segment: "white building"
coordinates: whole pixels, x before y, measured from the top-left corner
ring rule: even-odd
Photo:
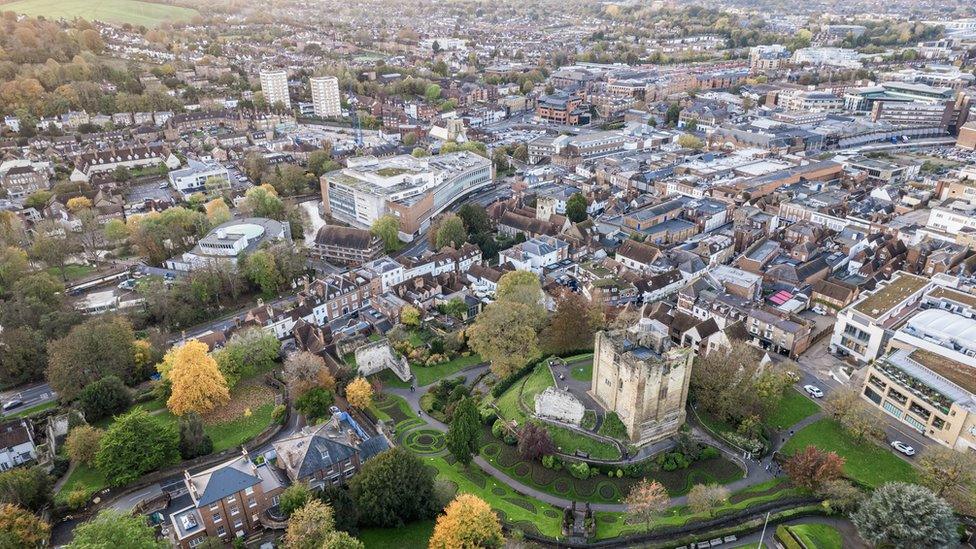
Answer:
[[[546,267],[568,258],[569,244],[554,237],[540,236],[521,243],[499,252],[499,265],[510,264],[517,270],[525,270],[541,275]]]
[[[244,218],[229,221],[214,228],[204,237],[200,239],[192,250],[165,262],[165,267],[172,270],[191,271],[197,268],[215,263],[224,263],[236,267],[238,255],[256,251],[264,242],[291,242],[290,224],[264,218]]]
[[[282,69],[269,69],[267,70],[261,70],[259,74],[262,92],[268,105],[273,106],[280,102],[287,109],[291,109],[291,103],[289,93],[287,72]]]
[[[962,229],[967,228],[973,229],[976,228],[976,206],[968,202],[961,200],[948,200],[940,205],[932,208],[926,226],[928,228],[952,234],[958,234]]]
[[[806,64],[817,66],[825,65],[846,68],[861,68],[862,64],[859,59],[859,55],[856,50],[851,49],[827,47],[812,47],[808,48],[802,48],[795,51],[792,60],[795,65]]]
[[[37,457],[32,431],[28,421],[21,419],[0,424],[0,470],[5,471],[33,460]]]
[[[195,193],[200,192],[207,194],[223,191],[232,188],[228,170],[218,163],[205,163],[189,159],[187,167],[182,169],[171,171],[168,176],[170,185],[186,198]],[[210,179],[209,189],[207,183]]]
[[[339,86],[338,78],[331,76],[323,76],[321,77],[314,77],[309,79],[313,105],[313,109],[315,116],[323,118],[330,117],[337,117],[341,115],[341,108]]]

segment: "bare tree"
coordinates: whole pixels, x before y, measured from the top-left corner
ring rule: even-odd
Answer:
[[[633,522],[644,523],[647,531],[651,529],[653,520],[668,508],[670,499],[666,489],[658,481],[643,479],[632,487],[624,502],[627,507],[627,513]]]

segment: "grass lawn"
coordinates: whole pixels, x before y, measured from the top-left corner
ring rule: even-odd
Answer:
[[[187,21],[200,13],[196,9],[130,0],[20,0],[3,5],[5,10],[32,16],[44,16],[50,18],[62,18],[70,20],[80,16],[89,21],[98,20],[116,23],[125,23],[154,27],[164,22],[172,22]]]
[[[560,451],[567,454],[573,454],[577,451],[586,452],[591,458],[598,459],[616,459],[620,457],[620,451],[616,446],[584,435],[575,431],[547,424],[546,426],[550,433],[553,442]]]
[[[796,538],[800,540],[807,549],[842,549],[842,536],[836,529],[828,525],[822,524],[798,524],[786,527]]]
[[[529,410],[534,410],[534,396],[549,387],[555,385],[549,369],[541,362],[533,371],[521,381],[516,383],[506,391],[496,400],[496,404],[502,417],[509,420],[516,420],[520,424],[525,422],[526,416],[519,404],[519,398],[526,405]]]
[[[261,433],[273,422],[271,417],[274,406],[272,402],[253,409],[249,418],[243,416],[230,421],[209,425],[205,425],[204,430],[212,439],[214,446],[214,452],[219,452],[225,449],[240,445]]]
[[[782,450],[783,454],[790,455],[810,445],[826,451],[833,451],[845,458],[844,471],[846,476],[863,483],[873,488],[890,481],[900,481],[912,483],[916,481],[916,473],[912,466],[886,449],[868,441],[857,441],[851,438],[836,421],[829,419],[822,419],[801,430],[789,440]]]
[[[426,549],[434,528],[435,520],[429,520],[412,523],[400,528],[372,528],[362,529],[357,536],[367,549],[385,549],[391,547],[396,547],[402,549]]]
[[[57,401],[53,400],[45,403],[26,408],[15,413],[8,414],[4,414],[0,417],[9,418],[22,418],[32,414],[55,408],[57,405]]]
[[[450,377],[459,371],[468,367],[476,365],[482,362],[481,357],[475,353],[468,356],[460,356],[447,362],[432,366],[424,366],[412,365],[411,369],[416,379],[416,383],[418,387],[423,387],[429,385],[442,379]]]
[[[581,381],[591,381],[592,378],[593,366],[592,362],[583,365],[575,366],[571,369],[570,374],[572,378]]]
[[[89,467],[85,465],[79,464],[74,470],[63,485],[56,498],[63,501],[71,492],[80,487],[84,489],[89,496],[94,493],[106,487],[107,482],[103,474],[97,470]]]
[[[819,406],[796,390],[790,387],[784,394],[778,406],[767,420],[767,425],[772,428],[780,430],[788,428],[803,419],[819,411]]]
[[[64,271],[64,277],[69,281],[75,280],[87,276],[96,270],[95,268],[87,265],[70,264],[65,266]],[[57,267],[51,267],[44,270],[46,273],[59,280],[63,280],[62,277],[61,270]]]

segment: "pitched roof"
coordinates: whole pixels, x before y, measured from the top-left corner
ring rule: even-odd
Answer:
[[[320,228],[315,238],[316,244],[337,246],[345,248],[362,249],[369,248],[373,242],[375,237],[367,230],[349,227],[345,227],[333,225],[326,225]]]
[[[203,492],[197,500],[197,507],[201,507],[215,502],[260,483],[261,479],[257,476],[244,471],[240,461],[247,458],[239,458],[210,472],[208,476],[196,477],[205,484]]]

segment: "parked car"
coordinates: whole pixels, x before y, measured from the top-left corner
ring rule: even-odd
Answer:
[[[823,391],[819,388],[813,385],[808,384],[803,387],[805,392],[811,396],[815,398],[822,398],[824,395]]]
[[[901,453],[907,456],[914,456],[916,452],[913,447],[906,444],[900,441],[896,440],[891,443],[892,448]]]

